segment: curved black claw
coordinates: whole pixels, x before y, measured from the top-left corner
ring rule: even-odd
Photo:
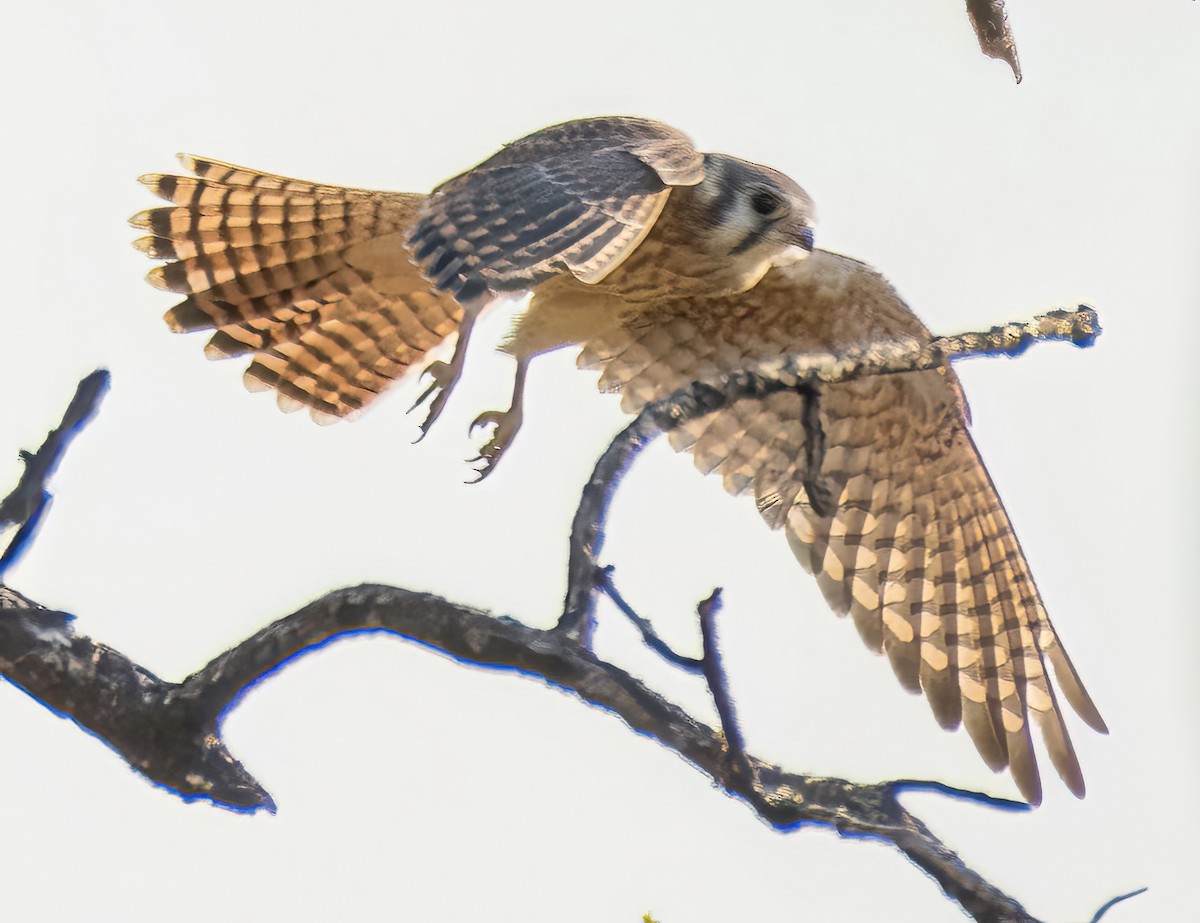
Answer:
[[[521,414],[512,409],[506,411],[484,411],[469,425],[469,433],[473,434],[476,429],[494,425],[495,430],[492,436],[481,448],[478,455],[466,461],[471,464],[482,462],[482,466],[476,470],[477,477],[466,483],[478,483],[488,476],[495,468],[505,450],[512,440],[521,423]]]
[[[420,433],[414,441],[414,444],[421,441],[427,434],[430,428],[442,411],[458,375],[453,365],[440,360],[434,360],[422,371],[422,378],[427,374],[432,380],[408,410],[410,414],[432,397],[426,418],[420,425]]]

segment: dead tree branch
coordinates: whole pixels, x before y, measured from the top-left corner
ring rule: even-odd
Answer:
[[[1008,21],[1004,0],[967,0],[967,12],[977,36],[981,50],[985,55],[1007,62],[1012,71],[1018,85],[1023,79],[1013,33]]]
[[[18,454],[25,467],[17,486],[0,503],[0,530],[12,525],[19,526],[16,534],[0,557],[0,579],[28,545],[52,499],[47,486],[72,440],[94,415],[103,396],[109,387],[110,377],[106,370],[99,369],[81,380],[59,426],[49,432],[41,447],[33,453],[23,450]]]
[[[181,683],[164,682],[111,648],[74,634],[68,616],[39,606],[6,588],[0,588],[0,668],[10,680],[111,744],[135,769],[186,797],[207,797],[220,804],[245,810],[275,808],[268,794],[230,754],[219,738],[219,718],[249,684],[293,657],[336,636],[366,630],[384,630],[422,643],[457,659],[482,666],[514,668],[540,677],[620,716],[631,728],[652,735],[750,805],[764,821],[782,830],[813,822],[831,825],[845,834],[870,835],[890,840],[978,920],[1033,920],[1017,902],[986,882],[899,803],[895,783],[869,785],[792,773],[748,755],[749,777],[730,760],[723,734],[701,723],[616,666],[598,660],[592,652],[562,633],[535,629],[430,595],[382,585],[337,590],[258,632]]]
[[[231,755],[220,739],[221,718],[250,684],[298,655],[350,632],[387,631],[419,642],[456,659],[481,666],[513,668],[548,681],[614,713],[634,729],[653,736],[746,803],[765,822],[784,832],[808,823],[828,824],[845,834],[886,838],[938,882],[944,892],[979,921],[1033,921],[1019,903],[986,881],[901,804],[898,794],[913,787],[949,791],[938,783],[888,782],[866,785],[787,771],[740,750],[732,709],[722,709],[723,732],[704,725],[618,667],[598,659],[588,646],[605,512],[623,471],[641,446],[659,432],[735,400],[787,388],[803,390],[856,377],[938,367],[963,356],[990,353],[1016,354],[1036,339],[1066,339],[1087,346],[1099,331],[1095,312],[1083,306],[981,333],[939,338],[924,344],[876,344],[855,354],[789,357],[691,386],[647,408],[609,447],[584,491],[571,539],[569,594],[562,619],[553,629],[540,630],[432,595],[387,586],[364,586],[334,591],[256,633],[180,683],[165,682],[111,648],[74,633],[71,616],[44,607],[0,585],[0,673],[51,708],[98,735],[144,775],[188,798],[201,797],[241,810],[275,809],[268,793]],[[705,638],[705,674],[715,688],[724,681],[712,635],[713,599],[699,607]]]

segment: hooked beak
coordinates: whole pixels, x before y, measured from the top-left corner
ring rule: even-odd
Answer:
[[[791,241],[777,257],[773,260],[773,264],[780,267],[793,265],[805,259],[812,251],[814,247],[813,229],[809,226],[802,226],[791,233]]]
[[[803,226],[794,232],[792,241],[794,245],[801,247],[805,251],[811,252],[814,247],[814,236],[812,227],[808,226]]]

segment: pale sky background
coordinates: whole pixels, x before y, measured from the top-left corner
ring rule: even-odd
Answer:
[[[155,203],[133,177],[172,168],[178,149],[320,181],[422,191],[534,128],[582,114],[652,115],[686,130],[700,146],[771,164],[795,177],[819,203],[818,244],[876,264],[936,332],[955,332],[1087,301],[1098,307],[1106,333],[1089,352],[1051,343],[1020,358],[961,365],[980,443],[1064,641],[1113,732],[1108,739],[1070,722],[1090,792],[1077,802],[1047,768],[1045,805],[1018,815],[924,794],[906,801],[974,867],[1048,921],[1086,921],[1106,898],[1148,884],[1150,893],[1113,910],[1105,922],[1196,918],[1196,705],[1197,307],[1200,303],[1200,7],[1188,1],[1011,0],[1026,82],[1015,87],[1004,64],[982,58],[958,0],[759,3],[343,3],[27,4],[9,9],[0,43],[3,303],[0,312],[0,492],[17,479],[16,449],[37,447],[85,372],[106,365],[114,382],[100,416],[73,447],[54,485],[57,501],[37,543],[8,582],[40,602],[78,614],[78,630],[177,680],[256,629],[331,589],[370,580],[424,590],[546,626],[561,607],[568,524],[590,466],[624,418],[566,352],[534,364],[525,428],[495,476],[468,488],[469,420],[507,401],[509,362],[485,348],[506,329],[500,316],[476,340],[469,373],[431,437],[415,447],[410,386],[353,424],[319,428],[242,389],[240,365],[206,362],[199,337],[172,337],[158,318],[173,301],[140,281],[150,264],[130,247],[126,216]],[[224,727],[230,748],[275,796],[279,814],[247,816],[180,799],[147,783],[101,744],[7,685],[0,687],[0,851],[7,919],[507,920],[636,923],[647,910],[663,923],[738,920],[954,921],[961,912],[893,848],[813,828],[777,835],[688,764],[611,716],[517,674],[468,669],[395,637],[349,639],[293,664],[249,693]],[[658,444],[633,471],[615,507],[606,555],[627,595],[679,649],[698,649],[693,607],[716,584],[727,588],[722,632],[750,750],[790,768],[869,781],[914,776],[1015,796],[1011,779],[988,772],[963,732],[948,735],[824,603],[812,582],[752,509]],[[598,648],[710,722],[714,716],[703,686],[654,662],[605,609]]]

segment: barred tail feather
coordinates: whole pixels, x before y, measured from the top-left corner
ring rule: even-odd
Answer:
[[[451,296],[435,293],[413,263],[406,239],[424,201],[423,196],[319,185],[207,159],[181,155],[182,164],[196,175],[148,174],[140,182],[172,205],[135,214],[130,223],[150,233],[134,242],[136,248],[162,263],[146,277],[154,287],[186,296],[164,318],[173,332],[213,331],[205,352],[211,359],[253,355],[245,380],[251,389],[275,388],[282,409],[309,408],[317,421],[327,422],[359,411],[458,327],[463,311]]]

